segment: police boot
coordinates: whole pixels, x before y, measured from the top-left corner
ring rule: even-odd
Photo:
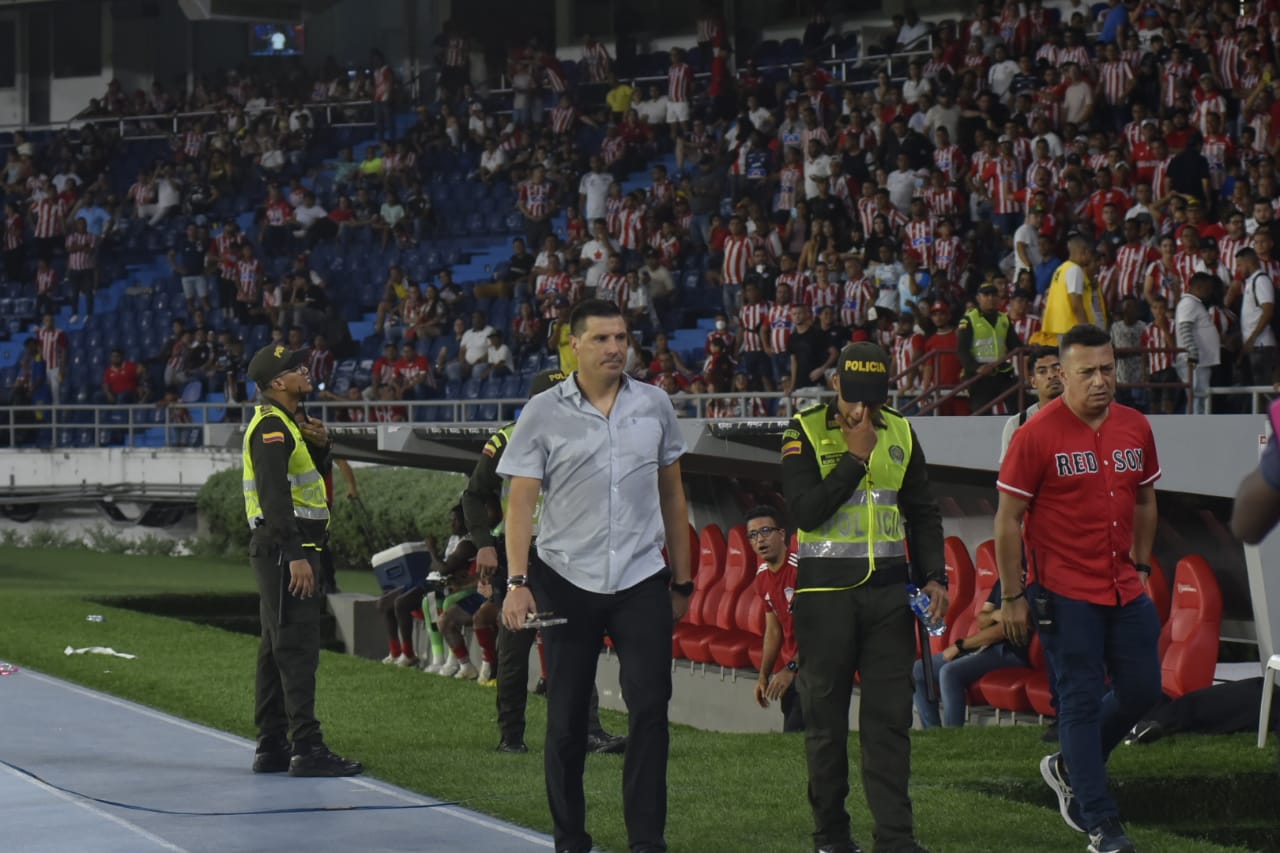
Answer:
[[[342,777],[358,775],[364,771],[360,762],[343,758],[333,753],[322,742],[318,741],[309,745],[295,744],[294,753],[289,763],[288,771],[290,776],[299,777]]]
[[[281,773],[289,770],[291,754],[288,742],[283,736],[264,736],[259,738],[255,752],[252,768],[253,773]]]

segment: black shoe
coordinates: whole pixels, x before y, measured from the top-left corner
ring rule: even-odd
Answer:
[[[252,768],[253,773],[281,773],[290,770],[291,753],[287,746],[282,749],[270,751],[259,751],[255,752]]]
[[[342,777],[358,775],[363,772],[363,767],[359,762],[341,757],[333,753],[324,744],[318,744],[306,751],[293,755],[290,761],[288,771],[290,776],[299,777]]]
[[[815,853],[863,853],[862,848],[853,840],[848,842],[815,846]]]
[[[289,768],[291,753],[288,741],[282,737],[268,737],[259,737],[254,757],[252,768],[253,773],[277,773],[286,772]]]
[[[534,689],[533,693],[536,695],[545,696],[547,691],[546,680],[545,678],[540,677]]]
[[[1154,721],[1140,721],[1130,731],[1123,740],[1124,745],[1143,745],[1153,743],[1165,737],[1166,733],[1161,724]]]
[[[500,742],[495,751],[506,753],[528,753],[528,746],[521,740],[508,740],[504,738]]]
[[[1050,723],[1041,737],[1041,741],[1045,743],[1055,743],[1059,742],[1058,723],[1055,721]]]
[[[1105,820],[1097,827],[1089,831],[1090,842],[1087,850],[1091,853],[1136,853],[1136,847],[1131,839],[1127,835],[1121,822],[1115,818],[1110,818]]]
[[[627,741],[627,737],[623,735],[612,735],[603,732],[589,735],[587,741],[587,748],[589,752],[601,754],[619,754],[625,752]]]

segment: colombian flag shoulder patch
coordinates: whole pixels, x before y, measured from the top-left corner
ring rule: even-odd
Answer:
[[[284,433],[276,430],[275,432],[262,433],[262,441],[264,444],[273,443],[284,443]]]
[[[802,444],[798,441],[790,441],[783,444],[781,451],[783,457],[800,453],[802,449]]]

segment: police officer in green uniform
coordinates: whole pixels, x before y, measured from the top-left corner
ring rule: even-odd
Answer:
[[[487,508],[495,498],[499,500],[504,514],[507,507],[507,481],[497,473],[497,466],[516,426],[513,422],[505,425],[490,437],[462,495],[461,503],[469,532],[477,548],[477,572],[492,579],[495,601],[500,609],[507,588],[505,566],[498,540],[502,533],[502,525],[490,530]],[[511,631],[499,619],[497,681],[497,705],[500,741],[496,751],[512,753],[528,752],[524,741],[529,655],[537,633],[533,630]],[[588,721],[588,751],[600,753],[618,753],[625,750],[627,737],[606,732],[598,720],[598,693],[593,688]],[[531,398],[566,379],[566,375],[558,369],[544,370],[533,377],[530,393]]]
[[[1022,344],[1007,314],[999,309],[999,287],[985,282],[978,290],[977,307],[969,310],[962,317],[957,326],[957,353],[961,361],[965,377],[979,377],[969,388],[971,407],[976,412],[1016,383],[1012,362],[998,363],[1011,351],[1019,348]],[[982,414],[994,413],[988,410]]]
[[[874,823],[874,853],[918,853],[908,792],[912,714],[912,667],[915,656],[915,623],[905,587],[913,579],[930,595],[933,614],[942,615],[947,607],[941,516],[930,490],[924,455],[907,420],[887,406],[891,360],[877,344],[864,342],[848,345],[837,359],[837,400],[802,410],[789,422],[782,445],[783,491],[789,513],[798,530],[798,577],[792,608],[800,662],[797,685],[807,729],[808,794],[815,821],[814,848],[819,853],[861,853],[852,838],[845,803],[849,793],[848,718],[855,673],[861,677],[859,732],[863,789]],[[915,578],[907,562],[908,535]]]
[[[250,556],[259,588],[261,631],[255,689],[255,719],[259,737],[252,769],[258,773],[288,772],[291,776],[350,776],[362,773],[361,763],[339,757],[326,748],[314,709],[324,597],[319,594],[318,573],[328,534],[329,516],[322,470],[328,470],[330,440],[323,423],[304,415],[299,404],[313,388],[305,364],[307,351],[291,351],[283,345],[271,345],[259,351],[250,362],[248,376],[259,386],[261,398],[246,429],[243,444],[243,486],[246,515],[251,531]]]

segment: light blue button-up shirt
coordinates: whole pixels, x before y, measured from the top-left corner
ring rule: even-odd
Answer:
[[[554,388],[532,398],[525,407],[497,469],[503,477],[525,477],[541,480],[543,503],[536,546],[539,559],[575,586],[594,593],[613,593],[630,588],[665,568],[661,551],[665,538],[658,491],[658,469],[675,463],[687,450],[674,409],[666,392],[624,376],[608,419],[583,397],[574,375]]]

